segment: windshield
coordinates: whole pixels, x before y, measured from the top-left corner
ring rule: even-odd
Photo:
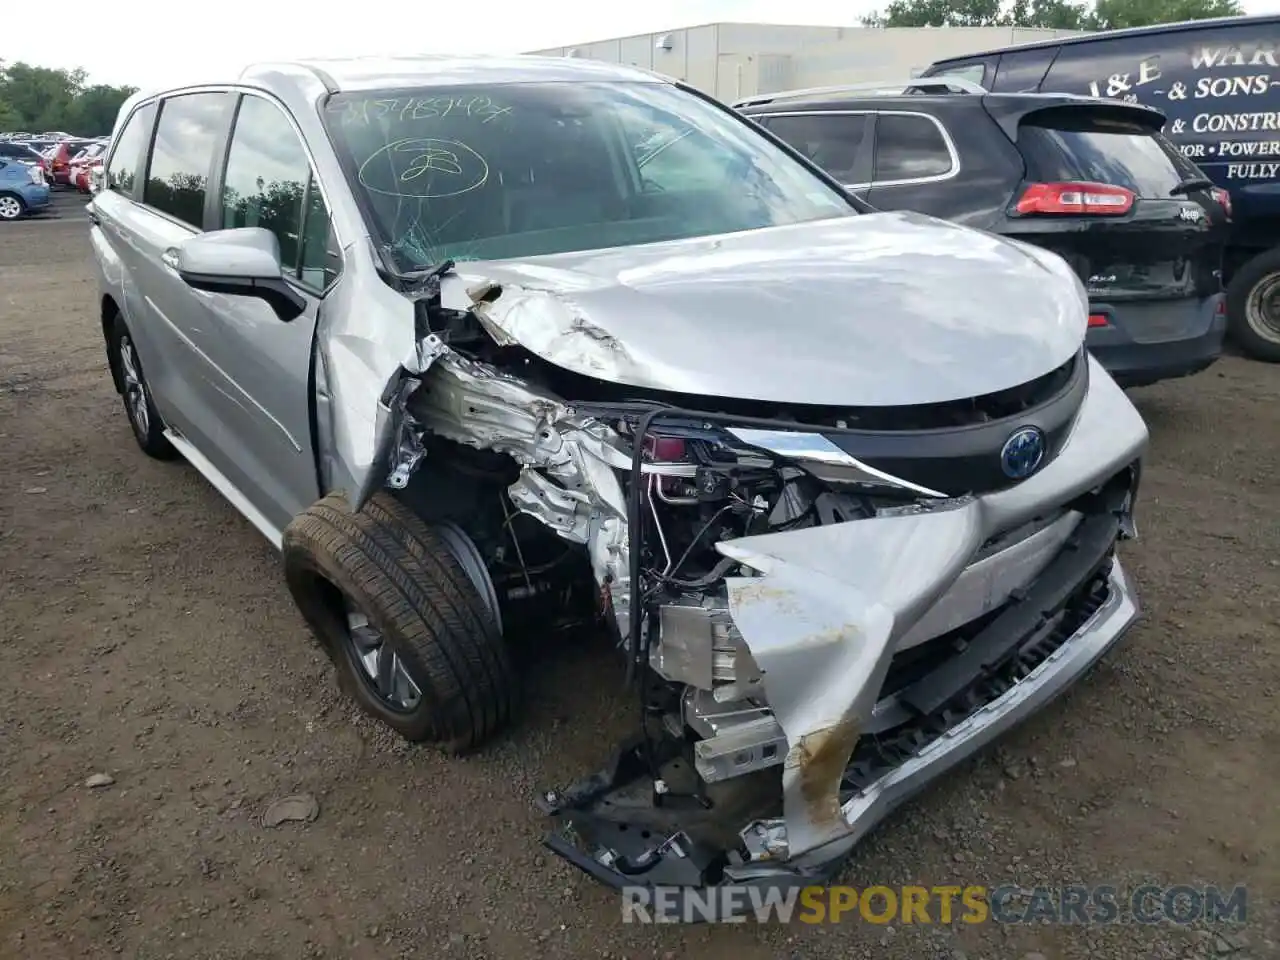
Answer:
[[[333,95],[325,106],[326,127],[352,184],[372,219],[372,231],[389,245],[405,270],[453,260],[503,259],[698,237],[856,214],[851,201],[735,116],[670,84],[641,82],[609,84],[559,82],[404,90]]]

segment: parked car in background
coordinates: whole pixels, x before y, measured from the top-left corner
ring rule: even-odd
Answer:
[[[102,157],[108,145],[107,141],[99,140],[88,144],[71,159],[68,164],[68,185],[81,190],[82,173],[85,167]],[[88,192],[86,179],[86,185],[80,192]]]
[[[95,177],[99,177],[103,167],[103,157],[97,156],[75,166],[73,176],[73,185],[79,193],[90,194],[94,192]]]
[[[40,212],[50,204],[50,191],[41,166],[0,155],[0,221],[14,221],[30,213]]]
[[[1194,21],[1025,44],[937,62],[924,71],[925,76],[959,76],[999,93],[1029,91],[1075,93],[1150,105],[1168,116],[1164,133],[1183,155],[1196,163],[1215,184],[1229,192],[1233,223],[1227,235],[1224,268],[1230,337],[1251,357],[1280,363],[1280,191],[1275,187],[1280,174],[1280,76],[1277,72],[1277,39],[1280,35],[1280,14]]]
[[[46,182],[50,179],[51,166],[48,160],[27,142],[13,141],[4,142],[0,140],[0,158],[38,166],[42,169]]]
[[[43,158],[38,150],[33,147],[28,143],[20,141],[0,141],[0,159],[10,159],[20,162],[33,163],[43,167]]]
[[[1049,702],[1097,661],[1137,618],[1137,599],[1116,552],[1131,526],[1148,431],[1131,402],[1084,347],[1089,307],[1083,284],[1059,255],[910,211],[874,213],[832,178],[737,113],[675,81],[626,67],[561,57],[421,57],[252,66],[226,82],[133,97],[121,107],[103,188],[88,206],[104,348],[125,419],[145,455],[186,458],[279,549],[290,592],[357,704],[402,737],[470,750],[512,721],[519,679],[506,644],[523,633],[542,657],[559,627],[585,626],[620,657],[643,725],[602,776],[540,794],[557,827],[547,843],[590,875],[620,885],[806,884],[825,874],[892,808]]]
[[[1120,384],[1136,386],[1202,371],[1221,355],[1226,322],[1221,273],[1229,213],[1228,198],[1160,134],[1165,117],[1151,108],[1077,97],[1029,94],[992,94],[961,78],[938,78],[876,88],[862,86],[762,95],[738,104],[740,110],[823,167],[877,209],[918,211],[1045,248],[1065,258],[1087,289],[1090,303],[1088,347]]]
[[[93,143],[93,139],[77,139],[63,140],[52,147],[49,156],[51,178],[54,185],[70,186],[71,181],[71,161],[73,157],[86,147]]]

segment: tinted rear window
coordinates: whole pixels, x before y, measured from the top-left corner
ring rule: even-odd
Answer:
[[[758,115],[753,118],[844,183],[851,183],[858,177],[857,160],[868,127],[869,115],[853,113],[838,114],[784,115],[780,116]]]
[[[1186,179],[1203,176],[1194,165],[1181,156],[1163,136],[1139,125],[1103,118],[1060,116],[1049,122],[1034,117],[1019,128],[1018,146],[1027,164],[1029,177],[1044,181],[1093,181],[1124,187],[1145,198],[1169,198],[1174,187]]]
[[[0,143],[0,156],[4,156],[20,160],[31,161],[35,161],[40,159],[39,154],[24,144],[14,143]]]

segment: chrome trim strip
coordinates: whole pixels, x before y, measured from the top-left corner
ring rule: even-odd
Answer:
[[[726,431],[746,444],[795,460],[854,470],[866,475],[865,482],[885,483],[932,498],[946,499],[948,495],[891,475],[859,461],[820,434],[785,430],[770,430],[730,427]]]
[[[165,430],[165,436],[178,452],[264,536],[280,551],[282,547],[283,531],[276,529],[240,492],[230,480],[224,475],[188,441],[171,428]]]

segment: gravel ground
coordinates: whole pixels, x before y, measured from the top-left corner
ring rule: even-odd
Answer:
[[[568,781],[594,767],[632,712],[610,657],[588,645],[544,649],[527,670],[531,704],[523,726],[482,754],[459,762],[397,741],[355,713],[290,603],[272,549],[189,466],[148,461],[135,447],[103,360],[85,225],[75,197],[59,196],[60,216],[0,228],[0,855],[0,958],[173,957],[563,957],[842,958],[1081,958],[1266,957],[1280,953],[1280,762],[1280,483],[1280,368],[1227,357],[1207,373],[1135,394],[1154,435],[1139,516],[1142,539],[1123,550],[1145,598],[1146,618],[1069,696],[901,811],[860,848],[845,873],[851,884],[1133,884],[1138,882],[1248,884],[1250,917],[1245,927],[937,925],[624,927],[616,897],[539,848],[544,823],[530,803],[537,787]],[[275,797],[312,793],[321,807],[316,820],[265,829],[259,815]],[[85,786],[95,773],[113,778],[107,787]]]

